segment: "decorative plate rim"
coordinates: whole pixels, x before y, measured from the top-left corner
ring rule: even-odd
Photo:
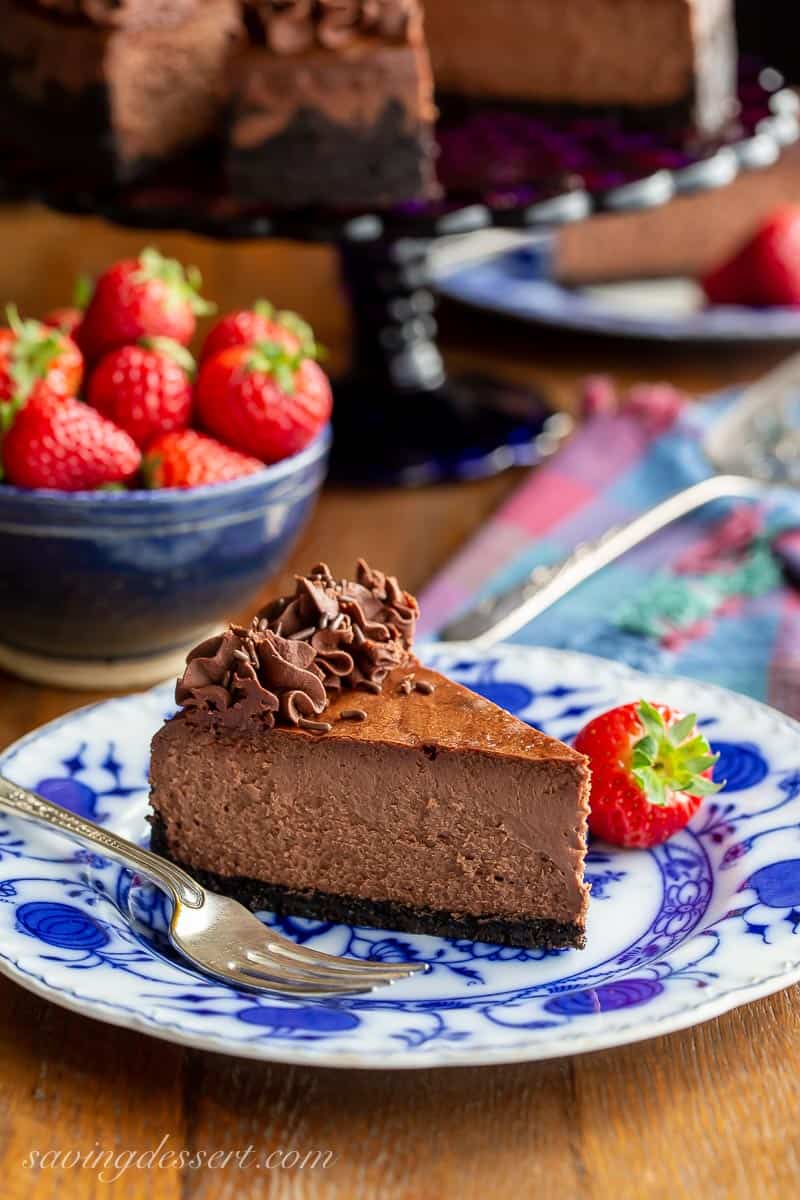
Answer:
[[[497,299],[489,295],[488,285],[474,289],[463,282],[468,276],[489,268],[501,269],[503,262],[510,261],[520,250],[510,250],[474,264],[446,267],[434,273],[433,285],[438,294],[475,310],[490,312],[533,325],[607,337],[627,337],[645,341],[728,344],[737,340],[752,343],[788,343],[800,341],[800,310],[787,307],[764,309],[748,306],[715,305],[711,309],[681,316],[630,315],[620,310],[603,307],[599,300],[592,301],[575,288],[568,287],[551,278],[521,279],[509,268],[503,279],[542,289],[541,304],[535,300],[529,310],[510,299],[507,292],[498,293]],[[547,306],[546,295],[556,298],[558,307]]]
[[[190,1048],[243,1058],[293,1065],[362,1070],[425,1069],[461,1066],[485,1066],[549,1060],[624,1046],[677,1032],[714,1019],[741,1006],[776,993],[800,981],[800,950],[795,961],[787,962],[785,970],[774,972],[716,994],[705,993],[702,999],[664,1017],[650,1017],[640,1009],[626,1025],[584,1033],[571,1028],[568,1048],[560,1038],[551,1043],[532,1043],[530,1038],[495,1048],[437,1046],[435,1056],[425,1056],[411,1050],[399,1050],[379,1063],[375,1054],[365,1057],[357,1051],[332,1053],[294,1042],[284,1047],[276,1042],[233,1043],[227,1036],[192,1032],[133,1010],[126,1011],[104,999],[79,997],[75,992],[54,987],[8,959],[0,947],[0,973],[33,994],[83,1016]],[[517,655],[583,664],[586,670],[601,668],[612,679],[631,682],[646,678],[649,687],[688,686],[725,702],[733,698],[783,726],[796,738],[800,733],[800,723],[764,702],[711,683],[670,675],[650,676],[620,663],[578,651],[505,644],[492,647],[488,653],[512,652]],[[121,696],[79,707],[23,735],[0,753],[0,767],[43,734],[127,696]],[[476,656],[476,648],[468,643],[430,643],[421,647],[421,655]],[[133,693],[131,698],[150,695],[165,686],[159,685],[148,692]]]

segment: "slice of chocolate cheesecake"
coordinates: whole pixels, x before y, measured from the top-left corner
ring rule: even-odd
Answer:
[[[335,581],[323,563],[298,581],[296,593],[267,607],[248,628],[234,626],[194,650],[176,692],[181,710],[154,736],[151,763],[153,847],[211,886],[253,907],[355,924],[530,947],[558,948],[584,945],[588,889],[583,880],[589,776],[586,758],[414,659],[411,648],[418,608],[394,580],[360,562],[356,581]]]
[[[245,10],[251,46],[231,71],[232,92],[227,163],[231,186],[240,200],[280,208],[385,206],[434,195],[433,84],[423,33],[419,0],[263,0],[248,0]]]

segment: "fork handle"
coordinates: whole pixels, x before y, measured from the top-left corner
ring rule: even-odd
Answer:
[[[446,625],[438,634],[441,640],[470,642],[476,646],[488,646],[512,635],[588,578],[666,526],[711,501],[728,497],[753,498],[761,494],[763,486],[745,476],[715,475],[680,491],[625,525],[614,527],[593,541],[581,544],[565,559],[555,565],[538,567],[520,584],[497,596],[490,598]]]
[[[168,893],[175,903],[198,909],[205,903],[205,892],[188,874],[174,864],[98,825],[0,776],[0,810],[28,819],[67,836],[83,845],[97,850],[145,876]]]

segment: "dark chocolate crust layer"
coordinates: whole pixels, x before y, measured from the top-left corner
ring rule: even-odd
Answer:
[[[346,207],[370,204],[385,206],[431,192],[430,165],[432,154],[432,135],[426,127],[409,128],[408,117],[399,102],[390,99],[379,117],[371,126],[358,128],[340,123],[311,107],[299,110],[279,133],[250,148],[232,144],[229,154],[229,175],[233,191],[240,199],[281,207]]]
[[[155,812],[151,817],[151,847],[154,852],[176,863],[211,890],[232,897],[253,911],[267,911],[341,923],[524,948],[555,950],[570,948],[582,949],[585,945],[585,930],[576,923],[537,918],[515,919],[487,914],[463,914],[409,906],[386,900],[370,900],[344,895],[334,895],[316,890],[294,891],[284,886],[242,876],[230,877],[192,867],[171,854],[162,819]]]

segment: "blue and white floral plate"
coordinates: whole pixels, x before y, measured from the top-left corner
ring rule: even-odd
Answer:
[[[620,1045],[693,1025],[800,980],[800,725],[757,702],[695,681],[646,678],[622,666],[575,653],[513,646],[478,655],[473,649],[430,647],[427,661],[550,733],[568,739],[591,716],[618,703],[647,695],[697,713],[720,757],[717,775],[727,780],[725,791],[706,801],[691,828],[652,852],[621,852],[595,843],[587,861],[593,892],[586,950],[555,953],[522,950],[299,920],[277,921],[282,932],[316,948],[372,961],[425,960],[433,967],[427,975],[370,997],[311,1003],[237,992],[185,969],[157,931],[163,918],[161,899],[125,871],[19,819],[0,817],[0,970],[33,992],[90,1016],[195,1047],[268,1060],[331,1066],[402,1068],[535,1060]],[[9,777],[132,838],[144,839],[149,738],[171,707],[170,686],[73,712],[9,748],[0,765]],[[133,929],[123,915],[133,909],[138,921]]]
[[[468,265],[445,267],[435,273],[436,289],[444,296],[478,308],[538,324],[578,332],[662,341],[699,342],[795,342],[800,340],[800,310],[791,308],[757,308],[729,305],[706,306],[699,285],[686,278],[623,281],[619,283],[570,288],[542,275],[541,251],[524,247]]]

